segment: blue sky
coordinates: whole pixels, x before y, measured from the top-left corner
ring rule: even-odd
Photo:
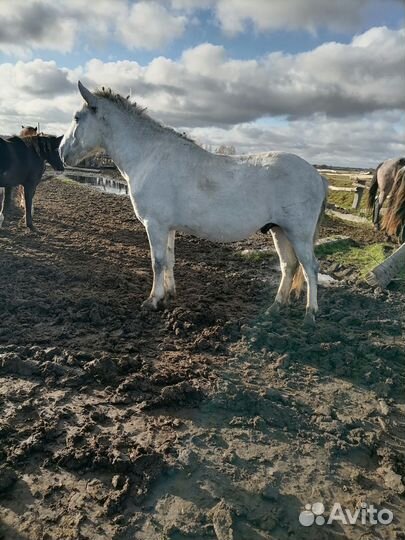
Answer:
[[[50,130],[63,132],[80,100],[75,87],[79,77],[90,86],[105,85],[124,93],[131,89],[135,98],[146,104],[156,117],[180,129],[184,129],[206,145],[232,144],[242,153],[276,148],[301,153],[309,160],[372,164],[392,154],[403,152],[404,67],[404,4],[402,0],[342,0],[335,2],[320,0],[141,0],[101,0],[93,4],[80,0],[35,0],[15,0],[2,5],[0,21],[0,119],[2,132],[15,132],[19,125],[37,121]],[[357,135],[356,154],[351,153],[344,130]],[[312,133],[312,145],[305,133]]]

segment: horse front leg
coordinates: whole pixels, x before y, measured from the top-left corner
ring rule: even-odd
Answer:
[[[176,290],[174,276],[175,252],[174,254],[175,240],[175,231],[170,231],[168,236],[167,251],[166,258],[167,256],[167,265],[164,272],[165,290],[165,298],[174,298],[176,295]]]
[[[169,231],[155,222],[148,221],[146,228],[150,246],[153,275],[153,286],[149,298],[143,302],[142,307],[153,309],[157,309],[164,303],[165,295],[165,271],[167,268],[167,252],[169,235]]]
[[[26,226],[32,230],[34,229],[33,222],[33,212],[34,214],[33,200],[35,193],[35,188],[34,188],[30,186],[24,186],[25,209],[26,219]]]

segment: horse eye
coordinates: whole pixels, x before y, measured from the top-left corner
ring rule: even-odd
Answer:
[[[75,115],[74,118],[75,121],[78,122],[79,122],[80,117],[77,115]]]

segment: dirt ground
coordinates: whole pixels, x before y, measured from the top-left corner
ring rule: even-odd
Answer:
[[[271,236],[258,235],[244,243],[222,246],[179,234],[176,244],[176,276],[178,297],[171,307],[156,314],[140,310],[152,284],[147,237],[134,216],[128,198],[106,195],[78,185],[55,180],[41,184],[36,198],[35,233],[27,232],[17,221],[6,223],[0,234],[0,534],[2,540],[127,540],[404,539],[405,505],[404,296],[397,292],[376,292],[365,286],[344,284],[319,290],[320,312],[315,330],[302,327],[303,301],[293,305],[276,321],[263,315],[274,295],[279,277],[273,256],[258,262],[240,256],[241,250],[271,244]],[[392,524],[342,523],[302,526],[298,518],[306,504],[324,503],[326,520],[335,502],[352,511],[363,503],[393,511]],[[349,234],[360,242],[373,241],[373,231],[326,220],[322,235]]]

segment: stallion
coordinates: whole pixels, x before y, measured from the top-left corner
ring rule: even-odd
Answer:
[[[274,303],[269,309],[269,313],[278,313],[281,306],[287,303],[291,287],[300,286],[304,277],[307,283],[306,324],[314,324],[317,308],[317,280],[318,264],[314,254],[314,244],[327,197],[327,183],[311,165],[296,155],[280,152],[270,152],[243,160],[210,153],[182,135],[152,119],[143,109],[120,95],[104,89],[92,93],[79,82],[79,90],[85,102],[84,106],[77,112],[61,143],[59,151],[64,162],[73,165],[100,149],[104,149],[113,160],[128,183],[131,201],[136,215],[146,229],[150,245],[153,275],[153,286],[149,297],[143,305],[154,310],[169,297],[175,294],[175,281],[173,276],[175,232],[180,231],[213,241],[230,242],[246,239],[264,226],[269,225],[280,260],[282,278]]]

